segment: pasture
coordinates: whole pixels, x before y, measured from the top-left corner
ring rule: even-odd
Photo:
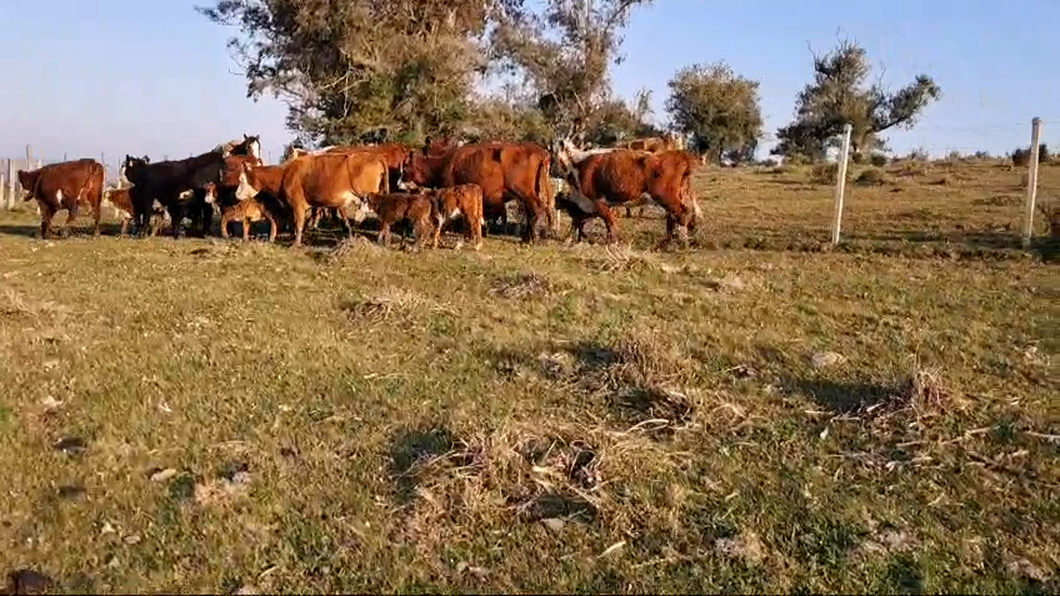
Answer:
[[[694,181],[704,213],[692,250],[647,251],[663,234],[661,211],[619,221],[632,249],[553,243],[527,249],[512,238],[488,237],[483,250],[390,251],[360,240],[336,252],[325,242],[299,250],[256,242],[159,238],[139,240],[81,235],[47,242],[29,236],[39,227],[32,208],[0,215],[0,462],[0,572],[34,569],[68,592],[470,591],[745,592],[1055,592],[1060,589],[1060,384],[1055,373],[1059,277],[1048,246],[1018,250],[1023,174],[995,163],[889,165],[877,186],[848,185],[843,246],[827,247],[833,189],[810,182],[806,169],[704,169]],[[1060,166],[1042,166],[1040,201],[1060,195]]]

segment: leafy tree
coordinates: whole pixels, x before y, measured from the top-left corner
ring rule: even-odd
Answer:
[[[762,132],[763,120],[759,100],[759,83],[736,74],[725,62],[703,65],[697,64],[680,69],[668,83],[670,94],[665,106],[677,131],[691,138],[692,144],[701,154],[710,154],[717,162],[727,155],[739,162],[752,158]]]
[[[611,95],[608,74],[610,64],[621,60],[618,50],[621,43],[620,31],[628,22],[631,13],[638,5],[650,5],[653,0],[542,0],[537,10],[510,10],[492,33],[493,53],[501,73],[520,77],[549,124],[554,128],[562,124],[568,125],[572,132],[584,138],[591,136],[599,138],[614,134],[615,121],[622,119]]]
[[[471,117],[470,93],[475,82],[487,69],[489,27],[520,11],[521,0],[217,0],[214,6],[196,8],[212,22],[237,28],[238,33],[227,42],[235,58],[243,65],[248,84],[248,97],[257,98],[269,91],[289,104],[288,127],[298,134],[299,143],[337,144],[373,138],[412,140],[428,135],[449,135]]]
[[[834,50],[823,56],[814,55],[814,81],[806,86],[797,96],[795,121],[777,131],[778,145],[771,153],[779,155],[798,156],[815,160],[822,159],[827,147],[834,146],[846,123],[852,126],[851,147],[854,154],[879,148],[879,133],[897,127],[911,129],[924,108],[941,97],[941,89],[929,75],[919,74],[913,82],[893,92],[887,92],[880,83],[868,84],[871,69],[866,51],[856,43],[844,39]]]

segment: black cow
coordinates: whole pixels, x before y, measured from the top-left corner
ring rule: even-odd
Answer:
[[[209,220],[201,221],[207,212],[199,203],[205,204],[205,194],[203,190],[208,183],[218,184],[224,164],[223,151],[216,150],[182,160],[151,163],[147,156],[140,158],[127,155],[122,167],[122,176],[131,183],[130,194],[139,235],[144,236],[147,232],[154,200],[158,200],[171,215],[174,236],[179,237],[183,234],[182,220],[186,213],[199,223],[209,226]]]

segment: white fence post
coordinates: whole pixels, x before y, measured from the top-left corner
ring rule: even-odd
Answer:
[[[1041,119],[1035,116],[1032,120],[1032,127],[1029,168],[1027,185],[1022,244],[1024,248],[1029,248],[1031,244],[1033,235],[1033,222],[1038,182],[1039,161],[1040,157]]]
[[[852,131],[852,125],[848,122],[844,128],[844,136],[842,146],[838,157],[837,166],[837,177],[835,191],[835,198],[834,217],[832,227],[832,236],[831,241],[833,245],[837,245],[840,241],[842,216],[848,160]]]
[[[7,161],[8,169],[7,175],[8,206],[13,209],[17,201],[16,186],[17,180],[15,160],[9,158]]]

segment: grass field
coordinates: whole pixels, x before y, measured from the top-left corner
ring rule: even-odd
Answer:
[[[54,591],[137,592],[318,591],[901,592],[1052,593],[1060,589],[1060,387],[1055,366],[1060,277],[1048,247],[1018,250],[1022,173],[991,165],[894,165],[880,186],[849,186],[844,247],[827,249],[832,188],[810,183],[805,171],[706,170],[696,181],[706,217],[691,251],[648,252],[664,228],[658,213],[621,221],[633,249],[553,243],[528,250],[509,238],[489,238],[481,254],[444,249],[416,254],[357,241],[339,257],[325,245],[306,248],[200,239],[34,238],[35,213],[0,214],[0,504],[0,572],[31,569],[55,581]],[[1060,166],[1042,168],[1042,200],[1060,196]]]

